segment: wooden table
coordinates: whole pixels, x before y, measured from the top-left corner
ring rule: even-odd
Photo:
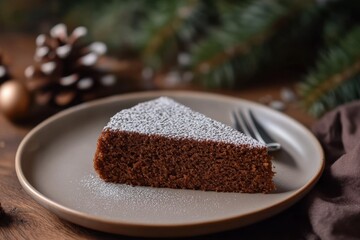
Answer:
[[[36,124],[14,124],[0,115],[0,202],[6,213],[6,218],[0,218],[0,239],[134,239],[129,237],[104,233],[84,228],[73,224],[58,218],[57,216],[43,208],[27,195],[20,185],[15,173],[15,156],[17,148],[23,138]],[[19,34],[0,34],[0,46],[10,57],[12,69],[16,76],[21,76],[24,68],[32,62],[32,57],[34,50],[34,36],[23,35]],[[279,99],[281,89],[285,87],[294,87],[294,80],[284,77],[272,77],[270,81],[264,81],[259,85],[252,85],[240,90],[211,90],[214,92],[246,99],[256,101],[265,96],[270,95],[275,99]],[[262,228],[266,228],[266,220],[245,228],[204,236],[196,237],[196,239],[237,239],[241,237],[248,237]],[[297,103],[287,104],[284,113],[294,118],[307,127],[310,127],[315,120],[303,112]]]

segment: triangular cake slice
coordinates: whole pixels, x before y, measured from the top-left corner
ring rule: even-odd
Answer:
[[[268,193],[275,189],[271,160],[265,145],[241,133],[226,125],[211,119],[182,105],[167,97],[161,97],[154,100],[141,103],[131,108],[123,110],[114,115],[104,128],[98,140],[97,148],[94,159],[94,167],[101,178],[107,182],[113,182],[141,186],[163,187],[181,189],[190,189],[227,192]]]

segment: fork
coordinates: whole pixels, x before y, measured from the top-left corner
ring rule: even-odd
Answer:
[[[263,128],[259,125],[252,112],[249,108],[248,110],[244,111],[237,110],[237,111],[232,112],[232,119],[235,125],[235,129],[243,133],[256,139],[260,142],[265,144],[269,152],[277,151],[281,149],[281,145],[282,144],[275,142],[271,139],[271,141],[265,141],[263,137],[258,130],[262,130],[261,131],[268,136],[268,135]]]

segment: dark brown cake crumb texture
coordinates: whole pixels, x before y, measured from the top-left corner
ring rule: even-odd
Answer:
[[[94,160],[94,167],[101,178],[107,182],[111,182],[142,186],[163,187],[181,189],[189,189],[226,192],[263,193],[269,193],[276,189],[272,180],[274,173],[272,169],[271,158],[268,154],[266,148],[248,148],[244,146],[212,141],[199,141],[188,139],[172,139],[158,135],[149,135],[131,132],[104,130],[99,138],[97,149]]]

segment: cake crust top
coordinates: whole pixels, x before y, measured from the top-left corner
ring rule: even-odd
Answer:
[[[210,141],[215,141],[239,145],[247,145],[250,147],[263,148],[265,145],[246,135],[224,124],[214,120],[200,113],[194,111],[168,97],[161,97],[156,99],[138,104],[131,108],[122,110],[113,116],[103,130],[117,131],[136,132],[149,135],[155,134],[167,137],[193,139],[201,141],[207,140]]]

